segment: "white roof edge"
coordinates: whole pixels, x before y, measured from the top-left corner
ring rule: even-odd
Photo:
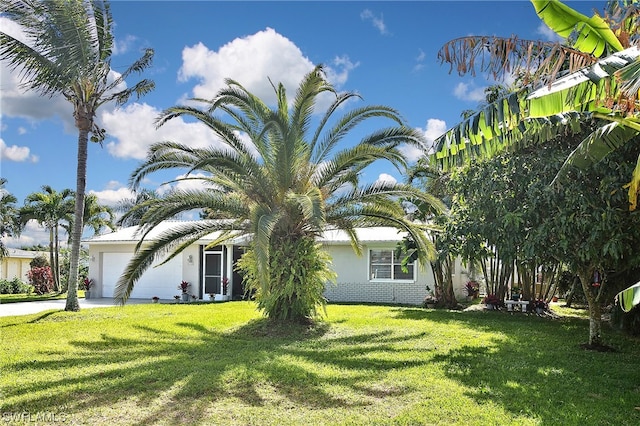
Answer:
[[[400,241],[407,233],[392,227],[372,227],[370,228],[356,228],[356,232],[360,241],[364,243],[371,242],[392,242]],[[83,241],[83,243],[90,244],[118,244],[139,242],[141,235],[138,231],[138,226],[125,228],[106,234],[99,235]],[[335,229],[324,231],[317,241],[327,244],[350,244],[350,239],[346,232]],[[172,224],[181,223],[187,223],[192,221],[167,221],[161,223],[148,234],[146,240],[151,241],[163,232],[170,228]],[[215,237],[213,233],[198,240],[202,244],[212,241]],[[233,244],[246,244],[247,236],[239,236],[233,242]]]

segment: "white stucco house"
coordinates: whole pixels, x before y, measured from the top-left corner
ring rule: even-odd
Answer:
[[[358,229],[357,233],[363,247],[363,255],[359,256],[354,253],[347,235],[340,231],[327,231],[319,240],[333,258],[333,267],[337,274],[336,285],[329,283],[325,291],[326,298],[331,302],[369,302],[376,303],[421,304],[427,293],[426,287],[434,288],[433,276],[429,266],[421,268],[417,265],[410,265],[408,272],[403,272],[393,253],[397,243],[404,235],[394,228],[379,227]],[[201,239],[164,265],[148,268],[134,288],[130,298],[149,298],[172,299],[181,293],[177,286],[184,280],[190,283],[189,293],[199,299],[209,300],[209,294],[221,294],[222,281],[226,278],[228,282],[227,295],[237,300],[245,295],[241,276],[234,270],[235,263],[244,252],[247,240],[232,241],[222,246],[204,249],[215,237],[215,233]],[[140,238],[137,227],[129,227],[107,234],[96,236],[84,242],[89,247],[89,277],[94,280],[95,286],[92,290],[92,297],[113,297],[115,285],[129,261]],[[178,225],[179,221],[166,221],[155,228],[144,240],[151,240],[170,227]],[[466,278],[458,264],[454,278],[454,286],[462,294]]]
[[[17,278],[24,282],[27,282],[27,274],[30,269],[30,263],[36,256],[45,256],[48,260],[48,252],[30,251],[13,248],[7,248],[7,254],[0,261],[0,279],[11,281],[15,278]]]

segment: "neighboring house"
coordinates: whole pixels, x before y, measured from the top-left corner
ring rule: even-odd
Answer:
[[[48,253],[36,251],[30,251],[12,248],[7,248],[8,254],[0,260],[0,279],[10,281],[17,277],[20,281],[27,282],[27,274],[30,269],[30,262],[39,255],[46,257]]]
[[[363,249],[361,257],[356,255],[346,234],[340,231],[327,231],[318,241],[323,244],[333,259],[333,267],[337,274],[336,284],[328,284],[324,294],[330,302],[363,302],[409,304],[421,304],[427,293],[427,286],[434,290],[433,276],[429,266],[421,268],[416,265],[409,265],[408,271],[404,272],[393,254],[397,243],[404,235],[394,228],[365,228],[356,230]],[[150,298],[156,296],[162,299],[171,299],[182,292],[177,288],[182,280],[190,282],[189,293],[200,299],[208,299],[210,294],[221,294],[221,283],[224,278],[228,279],[228,296],[238,299],[245,295],[241,276],[234,271],[236,262],[245,250],[246,242],[244,238],[205,250],[206,246],[216,237],[215,233],[195,243],[165,264],[159,266],[160,260],[145,272],[134,287],[131,298]],[[89,246],[89,278],[94,279],[96,297],[113,297],[115,286],[131,257],[140,238],[137,227],[129,227],[115,232],[94,237],[84,242]],[[157,226],[144,240],[152,240],[165,230],[180,223],[176,221],[166,221]],[[466,277],[459,272],[454,277],[455,286],[461,296]]]

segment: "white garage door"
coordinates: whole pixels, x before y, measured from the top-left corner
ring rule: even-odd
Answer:
[[[174,295],[180,292],[176,289],[181,281],[181,271],[182,267],[179,255],[166,264],[158,267],[151,267],[147,269],[136,283],[132,292],[129,298],[150,298],[155,296],[165,299],[171,299]],[[103,297],[113,297],[116,283],[122,274],[131,257],[131,253],[103,253],[103,275],[102,279],[103,287]]]

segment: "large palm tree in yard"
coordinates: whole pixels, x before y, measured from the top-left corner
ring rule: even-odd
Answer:
[[[149,49],[135,62],[121,74],[111,73],[110,63],[113,45],[113,21],[108,2],[101,0],[54,0],[46,1],[0,0],[0,13],[20,26],[26,39],[0,31],[0,59],[5,60],[12,70],[19,72],[25,89],[38,91],[44,96],[62,95],[73,105],[75,124],[78,130],[77,178],[75,191],[74,226],[71,236],[70,276],[66,310],[78,311],[77,288],[78,264],[82,229],[86,183],[88,139],[97,142],[103,141],[105,130],[97,126],[95,119],[98,108],[107,103],[113,102],[118,106],[127,102],[132,95],[142,96],[154,88],[153,82],[145,79],[126,89],[120,89],[130,74],[141,72],[151,64],[153,51]]]
[[[338,93],[325,79],[322,67],[317,67],[304,77],[291,104],[282,83],[274,88],[278,105],[273,109],[232,79],[211,101],[200,100],[206,109],[178,106],[166,110],[159,119],[159,126],[176,117],[189,116],[204,124],[224,142],[224,148],[194,148],[179,142],[160,142],[151,148],[148,158],[131,176],[134,188],[149,174],[164,169],[187,169],[191,173],[197,171],[203,184],[200,190],[176,190],[161,199],[151,199],[135,208],[146,209],[141,222],[142,228],[147,230],[178,213],[194,209],[204,209],[216,217],[182,225],[139,247],[116,287],[116,297],[125,302],[136,281],[157,256],[170,249],[170,258],[198,239],[214,231],[222,231],[212,246],[234,237],[245,235],[251,238],[250,249],[240,263],[250,286],[255,289],[258,306],[270,319],[303,320],[314,316],[322,303],[324,286],[332,276],[327,257],[314,239],[327,228],[342,229],[349,235],[357,253],[361,250],[355,229],[359,227],[392,226],[407,232],[419,246],[422,261],[432,249],[421,227],[407,218],[398,198],[417,199],[439,205],[436,199],[407,185],[391,183],[361,184],[361,172],[374,161],[385,160],[400,168],[406,168],[405,159],[398,148],[400,144],[423,144],[421,133],[406,127],[396,111],[384,106],[367,106],[351,110],[336,118],[336,113],[357,96],[353,93]],[[347,137],[357,125],[372,118],[390,121],[391,126],[373,132],[349,144]],[[331,96],[333,100],[326,111],[318,116],[313,115],[320,96]]]

